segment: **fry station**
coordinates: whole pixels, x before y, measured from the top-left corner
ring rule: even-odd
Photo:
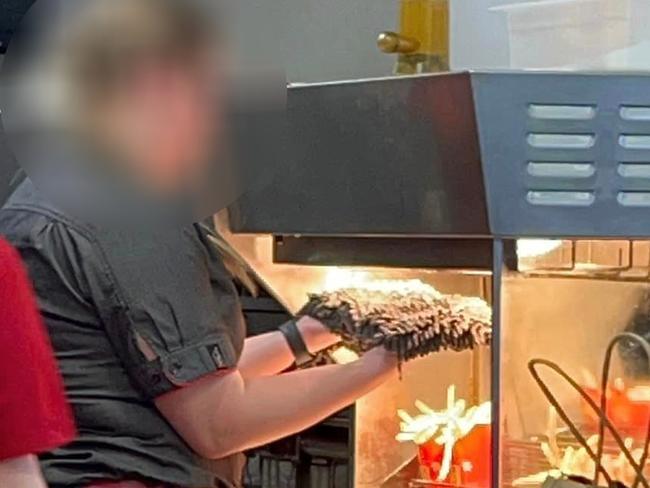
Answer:
[[[373,11],[381,2],[368,1],[354,20],[350,2],[301,1],[283,13],[303,37],[293,37],[295,71],[287,74],[286,135],[265,118],[254,138],[251,119],[243,121],[243,143],[271,175],[213,218],[191,224],[202,232],[177,245],[143,244],[113,256],[140,312],[118,296],[119,284],[90,240],[48,208],[34,212],[31,191],[18,204],[9,198],[23,183],[22,167],[0,137],[0,209],[9,204],[4,232],[31,268],[42,314],[54,334],[65,385],[81,437],[50,457],[48,449],[28,453],[52,487],[178,487],[321,488],[650,488],[650,37],[649,0],[398,0],[399,26],[378,34],[376,60],[362,49],[375,47],[346,35],[381,29],[395,11]],[[182,165],[214,158],[215,148],[240,149],[218,139],[230,131],[205,123],[218,119],[208,107],[224,102],[213,65],[210,28],[202,36],[181,21],[177,36],[137,64],[115,47],[131,52],[121,28],[94,42],[77,42],[82,47],[97,47],[114,66],[116,93],[122,93],[124,58],[137,88],[153,90],[161,99],[130,92],[104,119],[116,134],[100,144],[112,155],[114,139],[125,143],[125,160],[152,161],[153,174],[171,188],[189,171]],[[18,23],[34,0],[0,0],[0,63]],[[245,341],[264,334],[249,376],[240,375],[235,388],[225,381],[240,373]],[[197,165],[182,196],[194,196],[194,185],[221,196]],[[83,82],[98,81],[103,95],[104,71],[64,62]],[[314,355],[298,325],[302,318],[319,327]],[[132,27],[134,40],[156,22],[126,23],[115,18],[116,26]],[[266,96],[244,88],[243,105],[251,109]],[[395,55],[394,76],[381,77],[386,54]],[[281,51],[270,37],[259,41],[247,31],[242,38]],[[263,25],[282,31],[257,10],[260,20],[248,27],[251,32]],[[145,11],[188,3],[144,2]],[[328,377],[294,369],[322,366]],[[215,471],[237,456],[230,475]],[[236,354],[221,354],[232,341],[241,346]],[[163,24],[174,26],[179,18],[172,9]],[[200,393],[164,402],[182,390]],[[251,79],[264,73],[256,57]],[[143,130],[150,144],[141,144],[135,130]],[[268,385],[251,393],[251,380]],[[369,369],[362,382],[355,365]],[[95,120],[95,104],[82,111]],[[336,8],[335,35],[328,29]],[[37,238],[52,238],[50,249]],[[109,241],[117,250],[125,239]],[[104,302],[109,319],[98,313]]]
[[[335,361],[344,361],[366,342],[381,336],[384,345],[401,354],[400,377],[358,401],[354,408],[350,449],[350,487],[466,486],[471,487],[551,486],[555,483],[596,478],[599,485],[645,486],[650,393],[648,358],[636,338],[650,332],[648,282],[650,260],[650,77],[638,75],[513,72],[505,73],[472,73],[464,72],[290,86],[288,100],[289,149],[287,171],[270,185],[250,192],[217,221],[222,234],[282,305],[295,314],[310,296],[310,305],[321,309],[323,320],[346,304],[350,325],[339,330],[346,346],[330,353]],[[365,323],[353,320],[357,311],[364,311]],[[607,357],[606,375],[601,385],[601,369]],[[418,351],[434,354],[415,360]]]

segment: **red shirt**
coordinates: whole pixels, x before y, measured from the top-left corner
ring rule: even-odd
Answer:
[[[71,441],[75,434],[71,411],[65,399],[62,379],[59,374],[47,333],[42,322],[28,277],[17,252],[0,238],[0,460],[48,451]]]

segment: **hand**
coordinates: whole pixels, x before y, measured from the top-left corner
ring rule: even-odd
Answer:
[[[340,337],[330,331],[327,327],[317,320],[307,316],[303,316],[297,323],[298,328],[310,353],[315,354],[340,342]]]
[[[398,358],[396,354],[386,349],[382,346],[378,346],[364,354],[360,360],[364,365],[366,367],[374,369],[378,371],[387,371],[392,370],[396,371],[399,364]]]

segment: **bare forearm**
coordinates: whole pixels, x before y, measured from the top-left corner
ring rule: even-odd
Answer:
[[[246,378],[260,376],[274,375],[290,367],[293,361],[293,356],[289,347],[281,332],[271,332],[262,335],[246,339],[240,360],[238,364],[238,368],[242,376]]]
[[[333,365],[290,373],[274,377],[253,379],[245,383],[233,431],[228,443],[233,452],[249,449],[301,431],[315,424],[349,405],[381,384],[397,371],[393,368],[369,368],[360,361],[347,365]]]
[[[246,340],[238,368],[244,378],[249,378],[262,376],[275,375],[289,368],[294,362],[294,356],[281,332],[272,332],[251,338]],[[316,353],[333,345],[338,341],[337,337],[329,332],[315,320],[308,317],[302,317],[297,324],[308,350],[312,353]]]
[[[0,487],[25,488],[46,488],[46,484],[42,477],[37,458],[34,456],[30,455],[8,460],[0,461]]]
[[[397,362],[394,356],[382,349],[372,351],[354,363],[321,367],[276,376],[260,377],[246,379],[237,371],[221,376],[204,378],[187,387],[164,396],[156,400],[158,407],[189,445],[204,457],[219,458],[270,442],[305,429],[350,404],[376,387],[396,373]]]

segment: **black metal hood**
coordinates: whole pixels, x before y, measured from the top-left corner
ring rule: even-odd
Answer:
[[[241,200],[231,211],[231,223],[236,231],[284,234],[319,235],[421,235],[490,235],[470,79],[466,73],[446,76],[399,78],[290,87],[288,100],[289,144],[287,157],[289,161],[271,184]]]
[[[283,170],[270,185],[245,195],[230,211],[232,229],[236,232],[330,237],[456,238],[531,237],[601,238],[650,237],[650,76],[633,74],[591,74],[514,72],[506,73],[455,73],[295,86],[289,87],[288,108],[290,142]]]

